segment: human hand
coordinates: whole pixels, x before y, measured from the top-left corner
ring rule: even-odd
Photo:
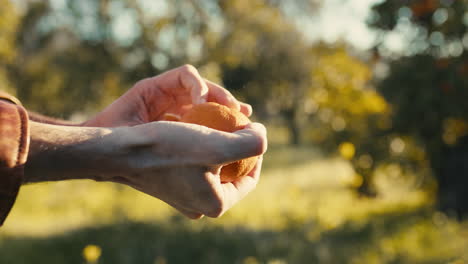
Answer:
[[[191,105],[207,102],[215,102],[239,110],[249,117],[252,113],[252,109],[250,105],[237,101],[231,93],[222,87],[201,77],[196,68],[190,65],[187,65],[171,70],[154,77],[141,80],[134,85],[135,86],[96,116],[83,124],[86,126],[107,127],[128,126],[132,126],[150,122],[163,120],[164,114],[168,113],[172,114],[181,115],[191,107]]]
[[[31,122],[31,147],[25,168],[24,183],[76,179],[89,179],[122,183],[160,199],[172,206],[188,217],[196,219],[206,215],[212,217],[220,216],[254,189],[259,179],[263,155],[267,147],[266,131],[263,125],[256,123],[248,124],[245,129],[232,133],[228,133],[192,124],[160,121],[131,127],[108,128],[61,126]],[[256,166],[249,174],[233,182],[222,183],[219,175],[221,166],[251,156],[259,156]]]
[[[225,89],[200,77],[195,68],[191,66],[184,66],[154,77],[140,81],[130,90],[94,118],[84,124],[90,127],[70,126],[60,126],[31,121],[31,147],[25,174],[24,182],[53,181],[71,179],[90,179],[123,183],[165,201],[190,218],[198,218],[204,215],[216,217],[221,215],[255,187],[260,175],[262,156],[266,149],[266,132],[262,124],[250,124],[244,129],[231,134],[192,124],[169,122],[150,122],[161,120],[166,113],[181,115],[194,104],[209,101],[216,102],[239,110],[248,116],[253,112],[249,105],[239,102]],[[260,156],[255,168],[247,175],[234,182],[222,184],[219,175],[222,165],[252,156]]]
[[[178,210],[189,218],[196,219],[206,215],[210,217],[217,217],[221,215],[243,198],[246,194],[254,189],[259,179],[263,154],[266,150],[266,131],[262,124],[252,123],[242,130],[232,133],[227,133],[192,124],[169,122],[157,122],[128,128],[119,128],[118,132],[110,138],[119,149],[125,149],[125,158],[115,159],[115,164],[111,165],[114,169],[111,177],[104,176],[97,179],[125,184],[164,201]],[[260,156],[254,169],[247,175],[233,182],[222,183],[219,175],[221,166],[251,156]]]
[[[259,179],[263,155],[267,147],[266,130],[261,124],[255,123],[247,125],[245,129],[232,133],[228,133],[192,124],[160,121],[131,127],[108,128],[61,126],[31,122],[31,145],[27,162],[25,168],[24,183],[76,179],[89,179],[122,183],[160,199],[171,205],[188,217],[196,219],[204,215],[216,217],[221,215],[254,189]],[[219,175],[221,166],[251,156],[260,156],[254,169],[247,175],[229,183],[222,183]]]

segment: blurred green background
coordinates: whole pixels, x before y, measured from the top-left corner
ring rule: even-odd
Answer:
[[[187,63],[195,65],[204,77],[224,85],[239,98],[254,106],[254,119],[268,125],[270,143],[260,184],[248,197],[219,219],[186,220],[162,202],[121,185],[86,181],[47,183],[23,186],[13,211],[0,231],[0,263],[149,263],[153,264],[196,263],[282,264],[287,263],[468,263],[468,128],[468,0],[327,0],[157,0],[42,0],[0,0],[0,86],[16,95],[28,109],[52,116],[79,121],[88,118],[118,97],[139,80]]]

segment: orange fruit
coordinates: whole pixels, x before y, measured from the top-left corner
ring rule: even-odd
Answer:
[[[193,106],[190,110],[183,115],[180,121],[182,122],[202,125],[214,129],[226,132],[232,132],[243,129],[248,124],[251,122],[248,117],[239,111],[213,102],[209,102]],[[256,163],[258,157],[252,157],[228,164],[222,167],[220,175],[222,182],[231,182],[239,178],[248,174],[252,170]]]

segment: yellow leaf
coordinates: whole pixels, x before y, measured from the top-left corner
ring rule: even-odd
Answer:
[[[355,147],[353,143],[349,142],[344,142],[339,145],[339,151],[342,157],[348,160],[350,160],[354,157],[355,153]]]
[[[94,263],[95,262],[100,258],[102,250],[101,249],[99,246],[90,244],[91,245],[87,245],[83,250],[83,253],[82,253],[85,260],[88,262]]]

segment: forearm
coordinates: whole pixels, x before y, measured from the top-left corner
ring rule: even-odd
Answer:
[[[53,181],[72,179],[95,179],[99,178],[102,171],[98,170],[110,162],[108,153],[110,152],[107,145],[103,144],[101,139],[112,132],[111,129],[64,126],[45,124],[31,121],[30,124],[31,133],[30,150],[25,168],[24,183],[32,182]]]
[[[110,128],[63,126],[46,124],[30,121],[31,134],[30,149],[25,167],[24,183],[50,181],[55,181],[75,179],[90,179],[102,181],[116,181],[121,182],[121,178],[127,178],[144,170],[151,170],[156,171],[161,167],[173,166],[176,162],[174,156],[167,152],[167,148],[161,146],[161,142],[154,136],[160,124],[152,124],[148,126]]]

